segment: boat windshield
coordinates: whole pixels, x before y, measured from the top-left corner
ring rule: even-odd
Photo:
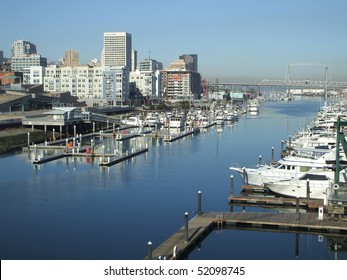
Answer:
[[[301,180],[307,180],[307,179],[311,180],[320,181],[325,181],[330,179],[325,175],[315,174],[306,174],[299,179]]]

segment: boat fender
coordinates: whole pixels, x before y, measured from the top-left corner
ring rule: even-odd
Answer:
[[[339,189],[339,185],[338,184],[334,184],[333,187],[334,190],[338,190]]]

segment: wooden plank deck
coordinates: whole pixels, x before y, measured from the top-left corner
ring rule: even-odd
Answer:
[[[286,207],[287,206],[291,206],[296,207],[296,198],[285,197],[265,196],[229,196],[229,203],[232,204],[244,206],[282,206]],[[308,209],[316,210],[324,204],[323,200],[319,199],[309,199],[299,198],[299,206]]]
[[[246,229],[247,227],[258,230],[266,230],[271,229],[282,232],[293,231],[314,234],[338,234],[347,235],[347,221],[341,220],[335,221],[326,215],[323,220],[319,220],[317,213],[302,213],[298,214],[294,213],[255,212],[254,212],[209,212],[195,217],[190,220],[188,224],[188,241],[186,240],[185,227],[181,227],[177,232],[172,235],[152,252],[152,259],[179,259],[183,258],[200,243],[201,243],[206,236],[218,226],[227,226],[235,228]],[[174,251],[175,245],[177,249]],[[148,259],[147,255],[144,259]]]

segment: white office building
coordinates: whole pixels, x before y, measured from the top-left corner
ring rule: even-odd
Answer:
[[[102,55],[102,65],[106,67],[121,67],[125,66],[129,70],[131,70],[132,62],[132,39],[131,34],[124,32],[104,32],[104,45]]]

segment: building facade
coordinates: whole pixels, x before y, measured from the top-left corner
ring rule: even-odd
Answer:
[[[69,49],[65,52],[64,61],[64,65],[66,66],[75,67],[79,66],[79,53],[77,51],[70,49]]]
[[[24,68],[23,69],[23,84],[36,84],[34,85],[44,84],[45,70],[46,68],[42,66],[30,66],[32,67]]]
[[[102,56],[103,63],[102,65],[106,67],[126,67],[130,72],[132,63],[132,39],[131,34],[124,32],[104,32],[104,44]]]
[[[129,83],[133,88],[134,89],[138,89],[142,95],[143,96],[149,99],[154,99],[161,98],[162,95],[161,90],[161,73],[159,70],[151,71],[141,71],[138,69],[135,71],[130,73],[130,76]]]
[[[194,72],[198,72],[198,55],[196,54],[184,54],[180,56],[179,55],[179,59],[183,59],[186,65],[186,70]]]
[[[68,66],[62,67],[58,67],[55,65],[51,65],[46,68],[46,75],[44,78],[44,90],[48,92],[70,92],[72,96],[76,96],[77,98],[82,100],[95,99],[106,99],[109,105],[116,105],[129,98],[129,76],[127,69],[124,67],[98,67],[84,66],[72,67]]]
[[[184,100],[197,99],[201,97],[202,90],[201,83],[201,75],[197,72],[191,71],[186,69],[186,65],[183,59],[179,59],[169,65],[167,69],[161,71],[162,75],[162,87],[163,97],[168,100]]]
[[[36,46],[28,41],[18,40],[13,43],[12,48],[12,56],[11,60],[12,66],[11,65],[12,71],[18,72],[22,72],[24,68],[28,68],[32,66],[47,66],[47,58],[42,57],[41,55],[37,53]]]

